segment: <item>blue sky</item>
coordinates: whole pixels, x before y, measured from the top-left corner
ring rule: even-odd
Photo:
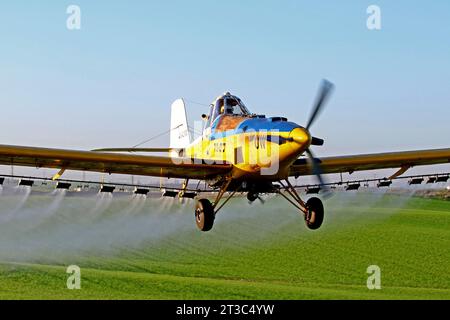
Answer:
[[[415,149],[449,147],[450,125],[450,1],[443,1],[241,1],[74,1],[14,1],[0,4],[0,76],[1,144],[11,144],[86,149],[98,147],[130,146],[169,129],[170,103],[178,97],[207,104],[223,91],[230,91],[240,97],[252,112],[270,115],[282,115],[300,124],[306,123],[320,80],[325,77],[335,83],[336,89],[325,111],[312,129],[314,135],[325,138],[325,146],[313,149],[318,156]],[[381,8],[382,30],[370,32],[366,27],[366,7],[375,3]],[[81,7],[81,30],[69,31],[66,27],[66,9],[71,3]],[[189,102],[188,112],[192,121],[199,119],[206,108]],[[146,146],[166,146],[169,139],[166,135]]]

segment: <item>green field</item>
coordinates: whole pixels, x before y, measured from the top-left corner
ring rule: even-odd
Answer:
[[[208,233],[200,233],[195,229],[191,203],[181,205],[150,199],[136,203],[127,199],[82,199],[68,196],[53,206],[51,214],[45,215],[55,201],[49,196],[31,195],[16,214],[18,219],[5,220],[0,227],[0,299],[450,299],[450,202],[446,201],[367,193],[339,194],[326,202],[327,214],[323,227],[315,232],[307,230],[300,216],[280,198],[273,198],[262,204],[248,205],[245,199],[235,199],[218,215],[214,229]],[[66,289],[66,266],[75,264],[81,267],[81,290]],[[369,265],[378,265],[381,269],[381,290],[368,290],[366,286],[367,275],[366,270]],[[3,208],[14,208],[14,200],[2,195]]]

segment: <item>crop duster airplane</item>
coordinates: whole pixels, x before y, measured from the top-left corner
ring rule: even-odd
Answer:
[[[326,174],[388,168],[400,168],[394,176],[402,174],[410,167],[422,165],[429,165],[450,162],[450,149],[440,149],[316,158],[311,151],[311,146],[323,146],[324,140],[311,135],[310,130],[333,89],[333,85],[324,79],[321,86],[310,117],[305,127],[281,117],[268,117],[251,113],[239,98],[227,92],[216,99],[210,106],[209,114],[201,116],[205,121],[203,132],[195,141],[191,141],[183,99],[176,100],[171,108],[170,148],[114,148],[80,151],[4,145],[0,145],[0,164],[41,168],[57,168],[61,171],[53,178],[57,178],[66,170],[79,170],[106,173],[138,175],[186,179],[180,191],[180,197],[186,189],[189,179],[205,181],[214,193],[213,202],[206,198],[196,199],[195,220],[199,230],[208,231],[213,227],[216,214],[236,192],[246,193],[249,201],[255,201],[261,193],[276,193],[281,195],[300,211],[309,229],[317,229],[321,226],[324,216],[323,202],[315,196],[304,202],[288,178],[316,174],[320,186],[326,189],[321,175]],[[136,154],[132,152],[163,152],[169,152],[169,157]]]

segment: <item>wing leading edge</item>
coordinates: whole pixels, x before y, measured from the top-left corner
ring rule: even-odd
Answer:
[[[4,145],[0,145],[0,165],[9,165],[33,167],[88,171],[107,173],[141,175],[174,178],[207,179],[229,173],[233,169],[231,164],[210,164],[194,159],[175,159],[168,157],[152,156],[103,152],[83,151]],[[444,149],[425,150],[357,155],[326,157],[319,159],[322,174],[405,167],[405,168],[423,165],[450,163],[450,148]],[[306,158],[296,160],[290,168],[290,176],[312,175],[312,168]]]
[[[316,160],[320,163],[321,173],[325,174],[347,172],[393,168],[397,168],[401,167],[406,168],[423,165],[429,165],[446,163],[450,163],[450,148],[445,149],[423,150],[385,153],[368,154],[330,157],[324,157]],[[302,158],[296,160],[290,168],[290,176],[299,176],[312,174],[312,170],[311,166],[307,160]]]
[[[81,151],[32,147],[0,145],[0,165],[6,165],[23,166],[41,168],[50,168],[99,172],[106,173],[141,175],[174,178],[205,179],[212,178],[218,175],[229,173],[233,166],[226,164],[207,164],[200,160],[190,159],[175,159],[168,157],[149,156],[87,151]]]

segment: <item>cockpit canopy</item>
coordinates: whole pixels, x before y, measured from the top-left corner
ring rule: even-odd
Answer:
[[[210,113],[208,118],[207,127],[211,125],[218,116],[223,114],[227,115],[244,116],[250,115],[250,113],[244,104],[241,99],[236,96],[232,95],[228,92],[220,96],[211,104],[211,108]]]

